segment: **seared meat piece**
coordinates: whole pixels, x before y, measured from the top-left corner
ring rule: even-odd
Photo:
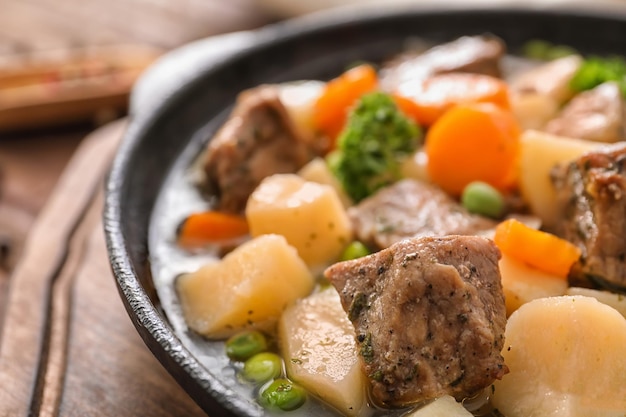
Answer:
[[[249,196],[263,178],[276,173],[290,173],[295,172],[311,160],[315,152],[301,136],[288,115],[286,110],[280,101],[277,89],[271,86],[262,86],[243,92],[239,97],[237,103],[229,119],[210,142],[208,146],[204,167],[209,186],[216,191],[219,198],[219,208],[224,211],[238,213],[243,212]]]
[[[555,232],[576,245],[582,250],[581,260],[570,270],[570,279],[577,282],[589,278],[598,283],[626,289],[626,142],[609,146],[586,154],[566,166],[556,168],[553,172],[553,181],[557,192],[559,205],[562,209],[564,219]]]
[[[438,187],[427,183],[409,179],[405,179],[391,186],[385,188],[348,210],[348,214],[353,224],[356,235],[361,241],[372,248],[386,248],[403,239],[420,236],[471,235],[494,228],[496,223],[489,219],[469,213],[457,202]]]
[[[621,92],[618,84],[614,82],[607,82],[591,90],[578,94],[567,104],[556,118],[548,122],[545,128],[546,132],[558,135],[611,143],[623,140],[625,131],[624,115],[625,107]]]
[[[401,83],[421,78],[426,78],[435,74],[454,72],[466,72],[483,74],[500,77],[500,59],[505,54],[506,48],[504,42],[498,38],[491,36],[466,36],[450,42],[436,46],[422,53],[414,54],[409,53],[401,55],[387,63],[383,68],[381,74],[381,83],[384,89],[394,92]]]
[[[325,271],[325,275],[338,290],[343,306],[354,326],[363,366],[370,383],[372,399],[380,405],[396,407],[417,403],[449,394],[460,400],[475,394],[509,372],[500,353],[503,347],[506,320],[504,298],[498,266],[500,252],[490,239],[475,236],[420,237],[403,241],[387,249],[362,258],[333,265]]]

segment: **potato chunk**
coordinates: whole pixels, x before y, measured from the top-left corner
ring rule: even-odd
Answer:
[[[442,397],[441,397],[424,407],[420,408],[414,412],[407,415],[406,417],[471,417],[474,415],[464,408],[462,404],[456,401],[452,396],[447,395]]]
[[[325,86],[324,82],[313,80],[308,81],[303,81],[279,84],[279,96],[281,101],[297,128],[301,130],[303,135],[309,137],[315,136],[315,125],[313,119],[314,106],[316,101],[321,94]]]
[[[558,105],[562,104],[573,96],[575,92],[570,88],[570,82],[584,60],[580,55],[571,55],[566,57],[561,58],[545,63],[527,71],[521,73],[510,82],[511,88],[514,94],[536,94],[544,96],[554,101]]]
[[[626,356],[623,351],[626,344],[626,319],[614,309],[597,301],[593,298],[581,296],[563,296],[534,300],[519,308],[509,319],[506,331],[506,346],[502,353],[511,372],[494,383],[493,405],[506,417],[623,417],[626,412]]]
[[[578,295],[596,298],[600,302],[614,308],[626,318],[626,295],[614,293],[608,291],[604,291],[577,287],[571,287],[567,289],[566,295]]]
[[[510,94],[511,108],[517,119],[523,129],[541,129],[553,118],[558,114],[559,104],[555,99],[547,95],[543,95],[538,93],[516,93],[515,90]]]
[[[298,173],[301,177],[308,181],[314,182],[331,186],[336,192],[344,207],[349,207],[354,204],[350,197],[346,193],[340,183],[330,170],[326,162],[323,158],[317,157],[319,158],[315,158],[306,165],[300,169]]]
[[[532,130],[528,130],[523,133],[520,139],[521,149],[519,179],[519,185],[522,197],[529,205],[533,213],[540,217],[544,225],[549,227],[554,225],[559,218],[556,193],[550,179],[550,172],[556,164],[570,162],[586,152],[598,147],[598,143],[584,140],[557,136]]]
[[[251,236],[257,236],[272,233],[284,236],[290,244],[296,248],[301,258],[311,267],[323,266],[337,259],[351,239],[352,231],[349,219],[335,190],[329,186],[307,181],[294,174],[277,174],[264,179],[249,198],[246,209],[246,216],[249,223]]]
[[[357,416],[365,408],[365,380],[361,368],[355,340],[354,329],[341,305],[339,296],[334,288],[329,288],[297,302],[285,311],[279,323],[279,335],[281,348],[285,359],[288,376],[301,384],[310,391],[326,401],[346,416]]]
[[[499,264],[503,289],[505,295],[505,299],[507,314],[509,316],[522,305],[535,299],[547,297],[564,295],[567,290],[568,285],[566,279],[538,270],[512,258],[506,254],[502,254]]]
[[[195,272],[180,276],[177,280],[176,284],[186,322],[190,328],[211,339],[225,338],[247,328],[266,329],[277,322],[282,312],[290,302],[311,293],[314,283],[314,278],[303,261],[299,258],[295,249],[289,245],[281,235],[264,235],[245,243],[218,262],[206,265]]]
[[[428,157],[423,149],[419,149],[411,155],[402,161],[401,170],[402,177],[407,178],[411,178],[420,181],[427,182],[431,182],[427,171]]]

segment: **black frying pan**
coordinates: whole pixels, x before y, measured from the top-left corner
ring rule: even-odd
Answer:
[[[150,78],[153,83],[164,81],[174,87],[165,98],[134,116],[116,157],[108,180],[104,221],[110,260],[124,304],[141,337],[154,354],[196,402],[211,416],[256,416],[264,413],[248,395],[233,391],[223,377],[219,377],[193,354],[198,346],[190,346],[175,333],[165,313],[152,280],[148,239],[153,209],[168,175],[187,164],[224,120],[224,116],[241,90],[263,83],[303,79],[326,79],[338,74],[351,63],[358,60],[379,61],[401,50],[407,37],[418,36],[437,42],[454,39],[459,36],[491,32],[502,38],[514,54],[526,40],[534,38],[570,45],[584,53],[626,55],[626,17],[617,13],[580,11],[507,9],[453,10],[394,9],[390,11],[372,10],[360,13],[326,14],[267,27],[256,33],[254,42],[224,58],[199,64],[189,57],[202,53],[203,44],[196,45],[179,64],[197,66],[188,68],[188,77],[169,79],[166,72]]]

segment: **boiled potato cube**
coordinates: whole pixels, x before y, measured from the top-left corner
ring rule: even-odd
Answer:
[[[499,263],[503,290],[505,295],[505,299],[507,315],[510,315],[522,305],[535,299],[547,297],[564,295],[567,290],[568,285],[566,279],[533,268],[503,253]]]
[[[419,181],[430,182],[430,178],[427,171],[428,157],[426,153],[421,149],[420,149],[402,161],[401,169],[401,173],[404,178],[409,178],[414,179]]]
[[[553,98],[547,95],[543,95],[538,93],[517,93],[513,92],[510,96],[511,108],[522,129],[539,129],[545,126],[547,122],[557,115],[559,108],[559,103]]]
[[[569,287],[565,295],[581,295],[596,298],[598,301],[614,308],[626,318],[626,295],[613,293],[608,291],[603,291],[585,288],[573,287]]]
[[[532,130],[528,130],[523,133],[520,139],[521,151],[519,171],[519,185],[521,194],[526,203],[528,203],[533,213],[540,217],[544,225],[548,227],[552,226],[558,221],[559,215],[557,205],[556,193],[550,179],[550,172],[557,163],[566,163],[572,161],[583,154],[599,146],[596,142],[557,136]]]
[[[570,82],[584,60],[580,55],[571,55],[562,58],[556,59],[538,66],[530,70],[522,72],[510,82],[511,89],[514,94],[521,94],[525,93],[543,95],[555,101],[558,106],[571,98],[575,93],[570,86]]]
[[[298,301],[284,312],[279,323],[279,336],[281,349],[284,357],[288,376],[302,385],[311,392],[323,399],[346,416],[357,416],[364,409],[366,403],[365,388],[365,379],[361,369],[355,338],[354,329],[341,305],[339,296],[334,288],[329,288]]]
[[[442,397],[441,397],[424,407],[420,408],[414,412],[407,415],[406,417],[473,417],[473,414],[464,408],[462,404],[457,402],[452,396],[447,395]]]
[[[307,181],[294,174],[276,174],[263,180],[249,198],[246,209],[246,213],[252,237],[272,233],[284,236],[290,244],[296,248],[301,258],[311,267],[317,267],[328,264],[338,258],[347,244],[351,241],[352,233],[351,223],[335,190],[329,186]]]
[[[315,158],[304,166],[297,174],[308,181],[314,182],[331,186],[335,191],[340,199],[344,207],[349,207],[353,205],[353,201],[351,199],[346,193],[337,179],[330,170],[326,162],[323,158]]]
[[[316,281],[293,247],[289,246],[284,237],[276,235],[263,235],[243,244],[227,255],[221,261],[207,265],[192,273],[180,276],[176,282],[177,289],[185,318],[189,327],[199,333],[211,339],[219,339],[228,337],[244,329],[267,329],[276,323],[285,307],[295,299],[305,296],[311,292]]]
[[[614,309],[590,297],[578,296],[562,296],[534,300],[522,306],[509,318],[505,334],[506,342],[502,354],[511,372],[495,383],[492,404],[506,417],[623,417],[626,413],[626,356],[623,351],[626,344],[626,319]]]
[[[324,82],[315,80],[303,81],[279,84],[279,97],[282,103],[285,107],[295,126],[306,136],[315,136],[315,127],[313,114],[314,112],[314,105],[321,94],[326,84]]]

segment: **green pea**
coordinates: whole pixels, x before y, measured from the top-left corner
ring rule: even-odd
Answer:
[[[342,254],[340,258],[341,261],[353,260],[370,254],[369,249],[362,243],[358,241],[353,241],[346,247]]]
[[[497,189],[486,183],[478,181],[476,181],[467,185],[464,189],[461,196],[461,203],[469,212],[482,215],[493,218],[498,218],[503,215],[505,208],[505,202],[503,196]]]
[[[243,372],[243,376],[245,379],[258,384],[263,383],[279,376],[282,370],[282,358],[276,354],[269,352],[263,352],[255,355],[250,358],[244,363]]]
[[[227,355],[230,359],[238,361],[244,361],[256,354],[267,350],[268,346],[265,336],[260,331],[244,331],[233,336],[227,340],[225,346]]]
[[[306,391],[298,385],[286,379],[281,378],[275,380],[266,388],[261,393],[261,401],[264,406],[271,409],[279,409],[285,411],[289,411],[294,410],[303,405],[306,400]]]

